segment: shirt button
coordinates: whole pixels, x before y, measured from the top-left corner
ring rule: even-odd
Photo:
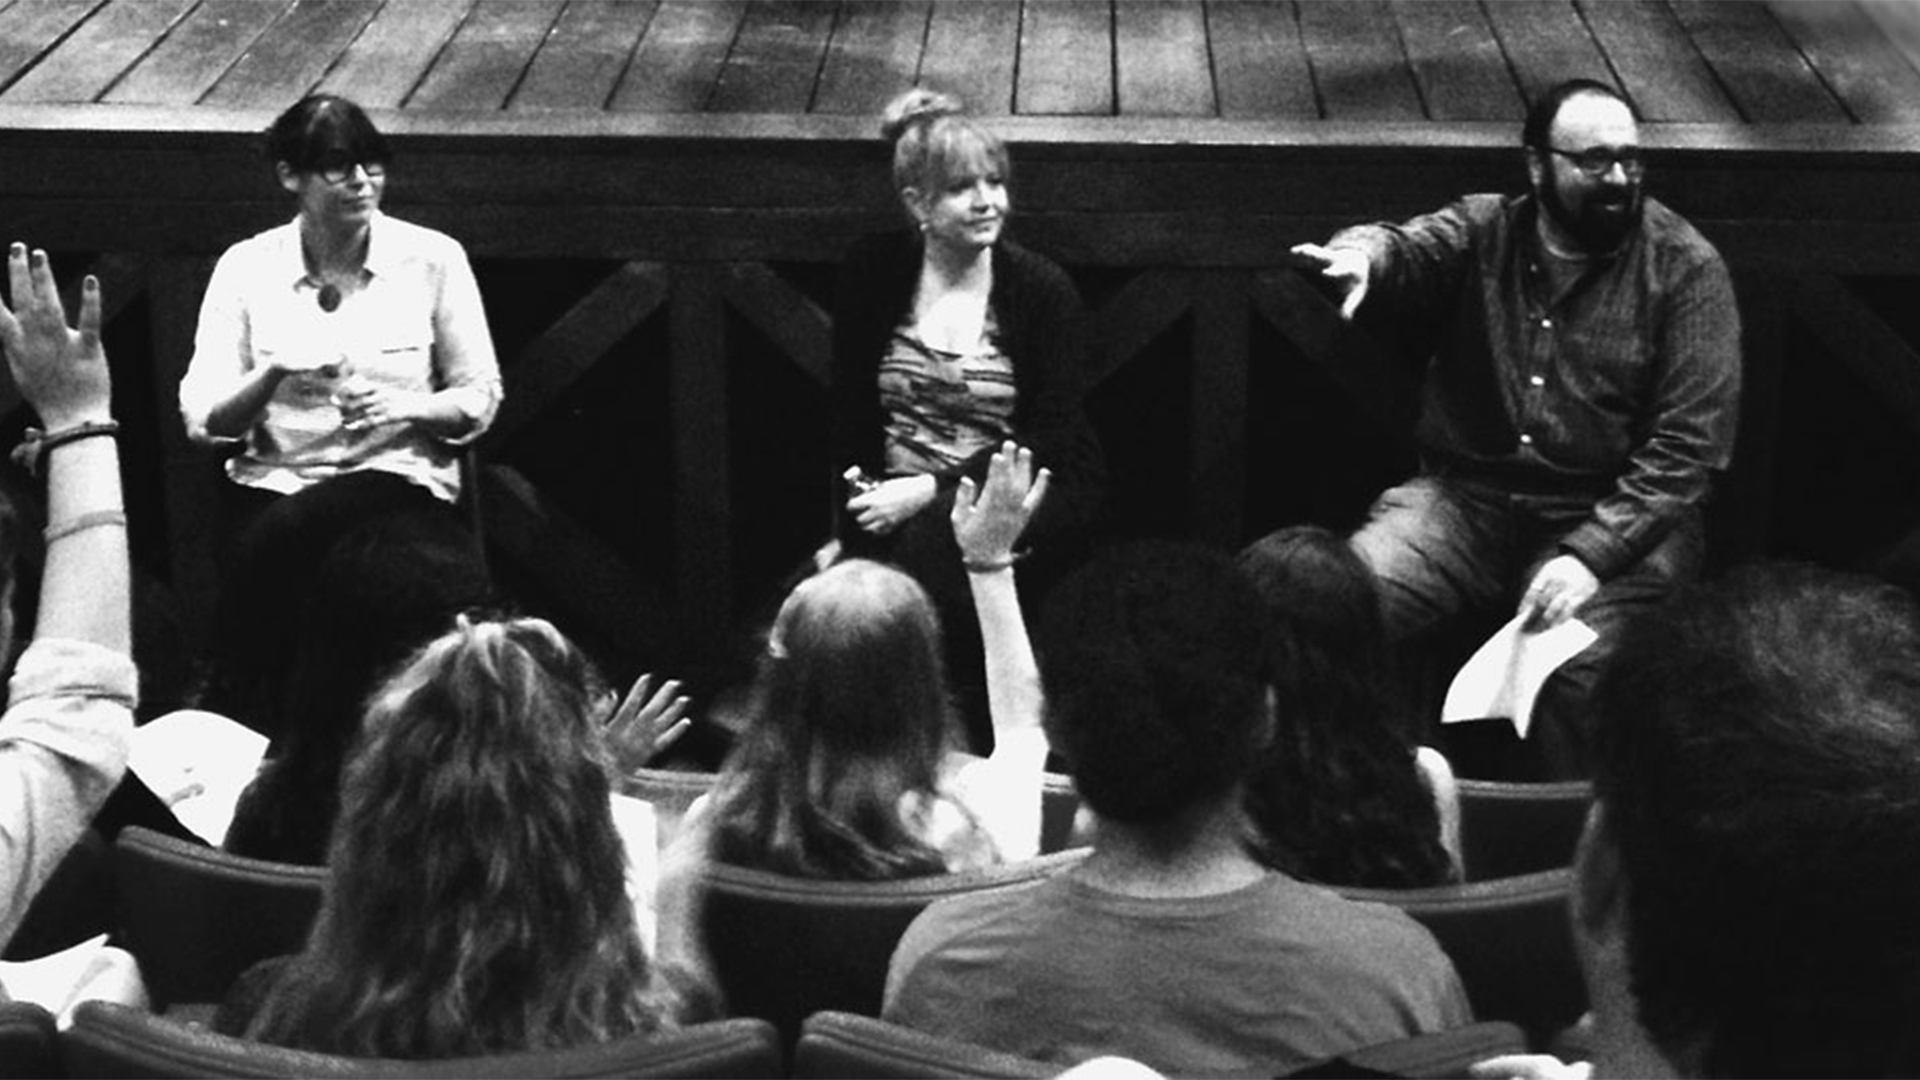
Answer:
[[[1553,324],[1551,318],[1543,318],[1540,325],[1544,328],[1551,328]]]
[[[1521,434],[1519,437],[1519,442],[1524,445],[1531,446],[1533,442],[1533,437],[1529,434]]]
[[[1543,376],[1538,375],[1534,375],[1529,378],[1529,385],[1536,388],[1543,386],[1545,381]]]

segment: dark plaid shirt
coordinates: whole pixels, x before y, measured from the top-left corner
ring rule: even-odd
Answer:
[[[1407,223],[1359,226],[1340,232],[1330,244],[1366,251],[1373,269],[1361,317],[1415,348],[1426,363],[1416,435],[1428,470],[1526,495],[1594,500],[1593,513],[1560,543],[1604,579],[1647,554],[1679,520],[1706,499],[1714,473],[1727,467],[1734,447],[1741,371],[1739,318],[1729,274],[1716,251],[1689,223],[1650,198],[1641,225],[1618,252],[1592,260],[1574,276],[1550,275],[1537,234],[1534,198],[1474,195]]]

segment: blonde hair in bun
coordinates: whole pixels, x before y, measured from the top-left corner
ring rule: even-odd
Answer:
[[[896,191],[903,192],[910,188],[924,193],[939,190],[950,177],[983,159],[1006,180],[1010,174],[1010,160],[1002,141],[966,115],[962,101],[952,95],[918,86],[895,97],[882,112],[881,134],[894,144],[892,171]]]

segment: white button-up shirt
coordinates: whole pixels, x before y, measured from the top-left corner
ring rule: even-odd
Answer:
[[[209,283],[198,323],[193,357],[178,394],[189,437],[205,442],[219,442],[206,429],[209,414],[236,391],[249,373],[279,353],[324,366],[288,375],[226,468],[235,482],[288,494],[337,475],[367,469],[395,473],[452,502],[459,492],[458,464],[449,450],[483,434],[498,408],[501,393],[498,367],[476,281],[461,244],[442,233],[379,214],[371,222],[363,288],[346,295],[332,312],[320,307],[318,286],[306,271],[297,219],[236,244],[221,257]],[[471,423],[456,439],[437,438],[413,424],[391,424],[349,432],[334,401],[337,390],[349,379],[366,379],[413,391],[449,391]]]

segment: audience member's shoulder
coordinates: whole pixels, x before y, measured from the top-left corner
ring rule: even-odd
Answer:
[[[903,937],[900,949],[901,953],[930,951],[953,941],[1004,927],[1018,914],[1031,912],[1033,904],[1044,903],[1066,885],[1061,877],[947,897],[931,904],[914,920]]]
[[[1658,257],[1672,262],[1678,267],[1701,265],[1724,266],[1723,261],[1714,245],[1686,219],[1655,199],[1649,197],[1644,200],[1643,213],[1646,225],[1645,232]]]

